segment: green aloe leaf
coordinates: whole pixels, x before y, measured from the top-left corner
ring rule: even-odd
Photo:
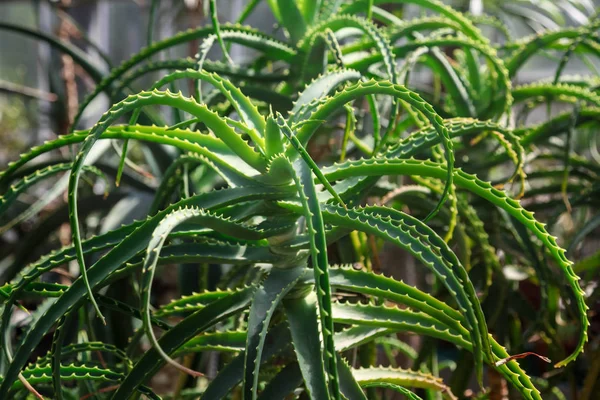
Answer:
[[[203,309],[196,312],[186,318],[164,334],[158,341],[160,347],[167,354],[171,354],[196,335],[206,330],[226,318],[248,307],[250,303],[253,290],[249,288],[226,297],[211,304]],[[136,388],[157,372],[165,362],[162,355],[153,347],[139,360],[125,378],[115,393],[114,398],[128,397],[134,392]]]
[[[519,202],[510,198],[503,192],[480,180],[474,176],[458,170],[455,173],[454,183],[459,187],[470,191],[504,210],[520,222],[543,243],[561,269],[569,285],[574,296],[578,315],[580,330],[578,346],[567,358],[557,364],[557,366],[563,366],[574,360],[582,350],[587,338],[587,328],[589,324],[587,317],[587,309],[584,294],[579,285],[578,278],[574,273],[572,267],[572,262],[566,258],[564,249],[558,246],[556,239],[547,232],[543,224],[535,219],[532,213],[524,209]],[[379,174],[402,174],[428,176],[443,179],[441,172],[443,168],[437,164],[425,161],[390,159],[374,160],[376,159],[346,162],[356,168],[355,172],[362,176],[373,173],[379,168]],[[355,175],[342,172],[345,168],[338,167],[330,173],[326,168],[323,172],[327,179],[334,180],[345,178]],[[359,166],[370,165],[358,172]]]
[[[293,289],[295,285],[305,272],[305,267],[301,266],[283,269],[277,268],[272,269],[262,285],[255,291],[250,309],[250,313],[248,321],[248,331],[245,354],[244,383],[244,398],[249,399],[256,399],[260,365],[262,361],[262,355],[268,327],[275,310],[283,298]]]
[[[458,399],[451,391],[449,387],[444,384],[440,379],[428,374],[423,373],[410,370],[378,367],[356,369],[352,371],[353,375],[361,385],[370,385],[378,383],[383,383],[416,388],[430,389],[441,393],[443,398],[448,399]]]
[[[327,383],[327,377],[325,370],[323,351],[321,344],[317,339],[320,337],[318,321],[319,321],[317,296],[311,292],[308,296],[295,299],[289,299],[284,302],[287,320],[288,320],[299,367],[306,386],[307,393],[311,399],[330,399]]]
[[[139,224],[108,253],[90,268],[89,278],[90,286],[94,287],[116,270],[120,265],[126,262],[145,247],[153,231],[163,217],[171,211],[184,206],[194,206],[208,209],[245,199],[268,198],[270,190],[272,195],[281,196],[281,189],[273,190],[258,187],[256,188],[237,188],[218,191],[190,197],[162,211],[143,223]],[[50,327],[56,323],[63,314],[73,307],[84,302],[86,290],[85,284],[81,278],[72,284],[69,288],[32,327],[16,352],[13,360],[5,374],[5,380],[0,386],[0,398],[9,388],[9,382],[13,382],[32,351]],[[9,315],[8,308],[4,309],[3,322],[7,327]]]

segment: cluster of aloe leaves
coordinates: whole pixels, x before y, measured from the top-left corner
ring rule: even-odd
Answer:
[[[71,132],[33,148],[8,165],[0,175],[0,232],[22,235],[23,244],[2,251],[0,398],[160,398],[151,381],[167,363],[181,371],[165,398],[355,399],[378,398],[394,390],[409,398],[460,398],[474,375],[481,398],[487,397],[492,379],[506,380],[512,394],[527,399],[563,398],[555,383],[569,381],[590,397],[596,380],[573,381],[573,364],[585,348],[589,323],[586,302],[599,298],[591,277],[599,263],[598,252],[572,266],[581,246],[598,225],[598,155],[594,138],[600,115],[594,60],[600,56],[598,21],[515,40],[500,22],[492,17],[468,17],[434,0],[268,0],[285,40],[242,25],[260,1],[251,0],[236,24],[219,24],[215,1],[210,2],[211,24],[153,43],[151,21],[148,46],[105,75],[80,48],[33,29],[1,22],[0,28],[38,39],[73,58],[97,84],[82,102]],[[513,82],[521,69],[534,57],[549,57],[557,72],[551,79],[523,86]],[[166,304],[158,303],[156,280],[171,268],[180,271],[181,295]],[[84,111],[102,93],[114,103],[90,130],[75,130]],[[119,219],[118,203],[140,193],[153,198],[140,220]],[[151,59],[167,49],[198,39],[201,44],[195,59]],[[401,275],[411,257],[429,279],[427,285],[410,285],[386,275]],[[556,362],[552,379],[542,379],[540,364],[513,355],[535,350]],[[256,59],[242,65],[227,56],[231,44],[256,50]],[[399,247],[407,257],[382,266],[378,256],[385,243]],[[590,76],[567,76],[562,70],[575,57],[589,65]],[[57,230],[69,222],[72,241],[35,259],[56,243]],[[135,80],[160,70],[163,77],[145,91],[136,90]],[[422,349],[413,349],[398,339],[397,333],[422,335]],[[31,203],[25,193],[37,185],[51,184],[42,198]],[[419,7],[420,19],[402,19],[403,6]],[[57,279],[69,264],[80,273],[70,281]],[[225,62],[208,59],[211,48],[221,48]],[[397,354],[414,361],[413,368],[399,368]],[[122,147],[117,157],[101,145],[111,142]],[[588,274],[586,295],[575,272]],[[432,80],[426,85],[415,80],[429,72]],[[544,115],[541,123],[531,123],[530,115]],[[33,219],[35,229],[17,229]],[[147,166],[156,179],[139,173]],[[529,302],[523,287],[538,298]],[[106,198],[93,190],[107,187]],[[35,217],[50,207],[47,218]]]

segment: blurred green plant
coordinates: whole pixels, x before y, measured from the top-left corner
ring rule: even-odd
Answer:
[[[595,13],[595,3],[591,0],[563,0],[557,1],[541,0],[537,1],[523,0],[510,1],[484,0],[457,0],[450,2],[453,7],[460,10],[468,11],[475,15],[475,19],[484,18],[488,16],[493,16],[499,19],[505,24],[516,29],[524,27],[535,32],[558,29],[568,24],[583,25],[589,23],[589,17]]]

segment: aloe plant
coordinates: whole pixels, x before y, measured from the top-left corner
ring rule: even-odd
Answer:
[[[161,398],[150,381],[168,364],[183,376],[166,398],[261,398],[374,399],[389,389],[410,398],[458,398],[474,375],[483,394],[494,378],[506,381],[524,399],[541,399],[555,387],[527,372],[518,360],[531,353],[552,358],[565,381],[572,370],[563,368],[577,359],[587,342],[588,322],[586,297],[577,274],[597,270],[597,254],[572,264],[578,248],[600,223],[584,216],[597,211],[597,160],[581,140],[598,121],[596,78],[565,76],[562,70],[572,57],[598,57],[596,18],[587,25],[494,44],[476,26],[483,22],[505,33],[497,19],[470,18],[434,0],[302,1],[267,1],[288,40],[283,41],[244,25],[219,23],[215,1],[210,1],[211,24],[154,43],[150,24],[149,45],[105,76],[78,48],[35,30],[0,22],[0,28],[40,39],[69,55],[98,83],[82,102],[71,132],[29,150],[0,174],[2,233],[13,231],[66,192],[66,203],[25,237],[26,247],[7,250],[2,268],[0,398],[33,395],[38,397]],[[387,276],[404,268],[401,262],[381,266],[377,255],[385,243],[394,245],[417,262],[431,279],[427,288]],[[527,61],[542,51],[560,54],[555,79],[526,85],[512,83]],[[155,279],[172,267],[181,271],[181,285],[195,289],[164,304],[156,303]],[[115,217],[119,201],[137,193],[153,196],[140,220]],[[102,92],[114,103],[91,129],[77,130],[83,111]],[[197,58],[152,61],[153,54],[199,38],[201,42]],[[463,352],[448,383],[440,378],[437,356],[444,342]],[[416,20],[404,20],[380,7],[381,3],[414,4],[429,14]],[[259,51],[257,58],[247,65],[239,65],[227,55],[231,42]],[[540,294],[539,312],[523,304],[517,282],[533,284]],[[421,335],[432,345],[416,354],[395,336],[407,332]],[[68,221],[71,240],[59,249],[46,252],[54,231]],[[136,78],[158,70],[171,70],[142,92],[133,89]],[[44,197],[28,205],[22,197],[33,185],[54,184]],[[79,268],[72,281],[49,279],[69,263]],[[24,314],[32,297],[38,300],[21,333],[12,317]],[[397,367],[394,352],[403,351],[415,361],[412,369]],[[424,67],[434,73],[430,86],[411,79]],[[566,352],[564,327],[556,321],[574,320],[568,337],[576,343]],[[548,350],[539,351],[526,343],[535,334],[544,338]],[[529,123],[530,112],[540,109],[548,115],[539,126]],[[208,60],[208,51],[218,44],[227,62]],[[594,391],[593,367],[581,392],[589,398]],[[503,325],[500,320],[519,313],[532,322],[524,329],[517,318]],[[68,160],[50,157],[58,149],[75,148]],[[251,0],[239,19],[242,24],[259,2]],[[550,106],[570,103],[574,111],[555,113]],[[559,217],[582,229],[557,229]],[[113,219],[106,230],[100,226],[107,209]],[[189,263],[203,271],[199,277],[182,267]],[[377,362],[378,347],[388,356],[387,365]],[[124,143],[113,155],[104,143]],[[93,188],[108,187],[105,200]],[[195,83],[191,89],[179,91],[187,80]],[[46,254],[31,260],[39,246]],[[153,181],[144,165],[152,166]]]

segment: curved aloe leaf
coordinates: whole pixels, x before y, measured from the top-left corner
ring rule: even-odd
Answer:
[[[250,309],[250,313],[248,321],[248,331],[245,354],[244,383],[244,398],[253,400],[257,398],[258,375],[262,357],[263,349],[269,324],[275,310],[285,295],[292,290],[305,271],[303,266],[282,269],[278,268],[273,268],[262,285],[255,291]]]

